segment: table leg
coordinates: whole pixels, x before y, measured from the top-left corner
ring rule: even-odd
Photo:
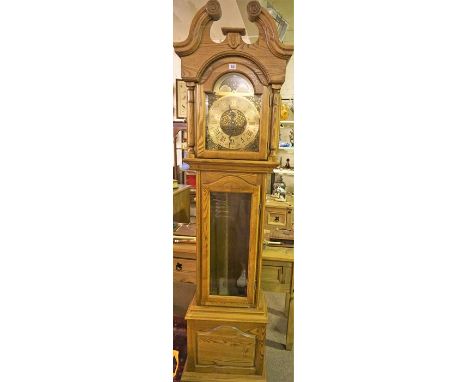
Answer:
[[[292,271],[290,289],[290,293],[287,294],[287,298],[289,295],[289,301],[287,301],[287,313],[288,311],[287,319],[287,323],[286,346],[286,350],[291,350],[293,346],[294,336],[294,267]]]
[[[290,303],[291,295],[288,291],[285,296],[285,308],[284,313],[286,317],[290,317],[289,316]]]
[[[288,306],[289,314],[288,315],[286,341],[286,350],[291,350],[293,346],[294,334],[294,296],[292,296],[289,301]]]

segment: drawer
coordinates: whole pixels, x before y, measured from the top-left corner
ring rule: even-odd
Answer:
[[[268,234],[268,240],[272,240],[273,242],[275,239],[284,240],[294,240],[294,232],[292,229],[288,229],[276,228],[274,229],[270,229],[269,233]]]
[[[174,243],[173,246],[173,257],[176,258],[180,258],[191,259],[195,260],[196,258],[196,244],[197,243],[194,242],[190,243]]]
[[[262,281],[262,288],[267,291],[280,292],[289,292],[290,288],[292,269],[291,265],[279,262],[263,261],[261,281]]]
[[[191,283],[196,284],[196,260],[183,258],[173,257],[173,281]]]
[[[273,228],[287,228],[288,224],[287,211],[287,209],[275,208],[267,208],[266,211],[266,220],[265,224],[270,227]]]
[[[294,210],[292,208],[288,208],[287,211],[287,228],[289,229],[293,229],[294,227]]]

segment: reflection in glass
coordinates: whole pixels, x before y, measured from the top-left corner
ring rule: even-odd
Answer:
[[[211,192],[210,197],[210,294],[228,296],[247,296],[248,272],[249,236],[250,227],[251,193],[241,193]]]

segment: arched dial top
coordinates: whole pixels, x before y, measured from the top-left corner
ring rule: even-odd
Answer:
[[[214,86],[214,92],[221,95],[230,93],[234,94],[243,95],[254,95],[254,90],[253,85],[247,77],[239,73],[227,73],[219,78],[216,82]]]
[[[206,149],[211,150],[227,150],[250,151],[258,151],[258,145],[260,122],[260,110],[261,106],[260,97],[255,95],[253,86],[247,77],[239,73],[227,73],[219,78],[216,82],[213,89],[214,93],[206,93]]]

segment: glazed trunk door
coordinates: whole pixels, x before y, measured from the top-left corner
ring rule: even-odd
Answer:
[[[202,186],[203,204],[204,215],[202,221],[203,231],[208,234],[203,236],[202,277],[202,303],[209,305],[244,306],[253,306],[255,298],[256,264],[258,237],[260,186],[251,184],[237,176],[228,175],[211,184]]]

